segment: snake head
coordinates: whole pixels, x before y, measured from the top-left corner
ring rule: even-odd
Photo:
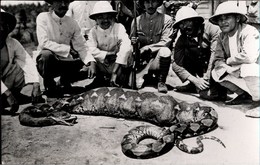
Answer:
[[[47,117],[55,121],[57,125],[58,124],[72,126],[76,123],[77,117],[75,116],[70,116],[72,115],[65,111],[56,111],[58,110],[54,111],[53,112],[48,114]]]

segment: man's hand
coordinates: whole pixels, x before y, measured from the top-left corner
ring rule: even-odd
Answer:
[[[4,93],[6,97],[8,103],[11,108],[10,111],[12,113],[14,113],[18,111],[19,107],[18,101],[17,101],[11,92],[12,91],[6,90],[8,91],[4,91],[6,92]]]
[[[31,96],[32,98],[32,104],[42,102],[41,92],[40,88],[40,84],[38,83],[33,83],[33,87]]]
[[[121,65],[116,63],[113,68],[111,77],[110,82],[110,86],[113,87],[119,87],[120,85],[116,83],[117,75],[118,72],[121,66]]]
[[[147,52],[151,51],[149,47],[150,46],[145,46],[140,49],[140,53],[141,55]]]
[[[85,64],[83,67],[80,71],[87,72],[88,76],[88,78],[93,79],[96,74],[96,63],[94,61],[90,61],[92,62],[89,62],[87,66]]]
[[[189,80],[200,90],[203,90],[208,89],[210,84],[209,83],[209,82],[201,77],[200,77],[197,75],[196,77],[192,76],[191,75]]]

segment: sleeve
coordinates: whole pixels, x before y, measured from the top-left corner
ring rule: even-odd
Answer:
[[[185,46],[184,42],[185,42],[183,37],[181,36],[180,36],[177,41],[174,49],[173,61],[172,68],[173,70],[176,74],[181,80],[182,82],[186,81],[189,76],[191,75],[183,66],[184,59],[185,55]]]
[[[117,24],[119,25],[118,32],[118,40],[122,42],[121,43],[119,51],[117,54],[117,56],[116,63],[126,65],[127,63],[128,58],[131,53],[131,42],[124,26],[121,24]]]
[[[8,89],[5,84],[1,81],[1,96],[4,92],[5,94],[5,91],[9,90]]]
[[[218,26],[211,24],[213,23],[208,22],[206,26],[205,31],[206,35],[210,36],[209,37],[210,49],[211,52],[209,61],[207,70],[205,74],[205,78],[208,79],[210,78],[211,72],[213,66],[213,62],[215,57],[215,52],[217,44],[217,40],[219,35],[221,31]]]
[[[161,38],[159,42],[149,45],[146,45],[152,50],[150,51],[155,52],[159,50],[161,46],[162,47],[169,47],[171,43],[172,39],[171,36],[172,38],[173,30],[173,21],[171,17],[167,15],[165,15],[165,18],[164,25]]]
[[[239,52],[236,56],[229,57],[227,60],[227,64],[230,65],[248,64],[256,62],[259,55],[259,34],[258,30],[254,28],[249,28],[251,29],[245,29],[240,33],[244,33],[242,36],[242,41],[238,41],[240,42],[244,42],[240,45],[242,46],[241,50],[240,54]]]
[[[42,13],[40,14],[39,14],[36,20],[36,25],[37,23],[36,29],[37,37],[39,44],[39,48],[42,49],[46,49],[50,50],[55,53],[55,54],[66,58],[67,57],[69,56],[70,49],[70,45],[62,44],[60,44],[56,42],[49,40],[48,33],[48,28],[51,29],[51,27],[48,27],[47,20],[48,22],[48,13]]]
[[[78,53],[81,59],[84,63],[85,64],[86,64],[91,61],[95,61],[95,60],[90,51],[86,41],[82,34],[81,35],[81,30],[78,24],[74,19],[73,21],[75,29],[75,31],[72,39],[72,43],[73,47]]]
[[[89,49],[89,51],[96,60],[102,63],[103,63],[107,53],[107,51],[103,51],[98,48],[98,46],[95,27],[94,27],[90,30],[89,37],[87,43],[87,45]]]
[[[14,53],[14,59],[24,72],[25,82],[25,84],[30,83],[39,82],[39,75],[36,66],[36,64],[32,58],[26,51],[23,47],[18,41],[14,39],[14,45],[13,49],[15,50]]]

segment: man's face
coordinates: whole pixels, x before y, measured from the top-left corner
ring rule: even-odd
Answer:
[[[154,14],[156,11],[158,7],[159,3],[159,1],[157,0],[145,0],[144,3],[145,11],[149,14]]]
[[[52,6],[53,9],[55,13],[56,14],[60,17],[66,16],[65,15],[68,10],[68,7],[70,3],[70,0],[54,0]]]
[[[232,36],[234,34],[235,34],[239,20],[241,19],[235,15],[231,15],[227,14],[225,15],[223,15],[219,16],[218,20],[218,24],[223,33],[227,33]]]
[[[98,25],[99,26],[103,29],[105,30],[109,28],[112,24],[114,22],[114,18],[113,15],[112,15],[108,13],[102,13],[104,14],[100,14],[96,16],[96,21]]]
[[[179,23],[179,27],[182,33],[184,33],[188,36],[192,36],[195,30],[194,23],[195,22],[191,19],[186,19],[188,20],[184,20]]]

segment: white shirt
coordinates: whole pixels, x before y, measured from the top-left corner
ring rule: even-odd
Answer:
[[[7,65],[1,74],[3,77],[11,72],[12,73],[14,69],[22,69],[23,71],[24,76],[25,84],[30,83],[39,82],[39,77],[38,72],[36,68],[36,64],[35,63],[31,57],[26,51],[20,43],[15,39],[8,37],[6,40],[6,44],[8,52],[8,63]],[[8,89],[6,85],[1,80],[1,94],[2,94]],[[17,68],[16,64],[18,64],[19,68]],[[12,76],[16,76],[18,75],[14,75]]]
[[[69,6],[69,10],[68,10],[66,15],[71,17],[77,21],[81,29],[81,33],[84,35],[88,35],[88,34],[90,30],[96,23],[95,21],[89,18],[89,16],[92,12],[93,10],[94,4],[99,1],[73,1]]]
[[[80,57],[82,61],[86,64],[91,61],[95,61],[95,60],[88,50],[87,46],[86,41],[82,35],[81,32],[80,28],[77,22],[73,19],[71,17],[65,16],[61,18],[56,15],[53,11],[49,12],[44,12],[39,14],[36,20],[37,25],[36,29],[38,42],[39,42],[38,49],[40,51],[43,49],[47,49],[52,51],[53,52],[57,55],[64,58],[73,58],[70,54],[70,50],[71,48],[70,44],[72,44],[74,49],[78,52]]]
[[[236,32],[233,36],[229,37],[231,36],[228,37],[229,41],[229,46],[231,58],[232,56],[233,58],[236,57],[236,56],[238,53],[237,38],[237,30]]]
[[[127,36],[126,30],[122,24],[118,23],[113,23],[108,29],[104,30],[102,29],[98,26],[97,25],[93,27],[90,31],[89,35],[89,39],[87,42],[87,44],[91,53],[98,62],[99,60],[102,64],[103,63],[105,58],[108,51],[113,51],[118,41],[121,41],[120,49],[117,55],[116,63],[125,65],[126,63],[127,65],[127,60],[132,50],[131,46],[131,42],[128,35]]]

